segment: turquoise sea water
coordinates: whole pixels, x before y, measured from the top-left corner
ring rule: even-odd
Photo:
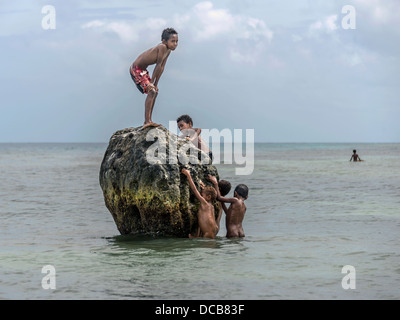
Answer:
[[[221,178],[230,180],[233,186],[244,182],[250,189],[244,226],[246,237],[242,240],[225,238],[224,217],[221,230],[216,240],[166,238],[119,235],[111,215],[105,207],[98,179],[99,169],[107,144],[0,144],[0,299],[400,299],[400,144],[255,144],[254,172],[249,176],[235,176],[235,165],[217,165]],[[44,289],[41,282],[47,274],[41,272],[44,265],[53,265],[55,270],[55,289]],[[347,274],[341,272],[344,265],[353,265],[355,272],[355,289],[343,289],[342,280]],[[354,148],[365,162],[353,163],[348,161]]]

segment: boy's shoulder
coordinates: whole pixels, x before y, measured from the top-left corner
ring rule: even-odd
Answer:
[[[158,43],[158,44],[148,49],[147,52],[151,52],[160,51],[160,50],[162,51],[167,49],[165,45],[162,43]]]
[[[244,204],[245,199],[240,198],[236,197],[232,197],[237,201],[233,202],[239,205],[239,206],[243,206]]]
[[[239,199],[238,204],[242,210],[243,209],[246,210],[246,206],[245,201],[247,199]]]
[[[159,43],[153,48],[160,50],[165,50],[165,51],[167,50],[167,46],[163,43],[161,43],[163,42]]]

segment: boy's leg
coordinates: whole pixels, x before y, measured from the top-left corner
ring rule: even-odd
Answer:
[[[145,101],[145,120],[144,124],[147,125],[145,124],[151,123],[152,107],[154,100],[155,96],[155,92],[154,91],[150,91]]]
[[[216,234],[218,234],[220,227],[220,219],[221,221],[222,214],[223,208],[222,210],[222,206],[221,204],[221,208],[220,208],[218,216],[216,221],[216,225],[217,229]]]
[[[151,119],[154,106],[156,98],[158,94],[155,90],[151,90],[148,94],[148,95],[145,102],[145,121],[143,127],[144,128],[150,126],[159,126],[159,124],[153,123]]]
[[[215,239],[216,236],[215,233],[211,232],[207,232],[203,234],[203,238]]]
[[[199,226],[195,235],[189,234],[188,237],[191,238],[191,239],[200,237],[200,228]]]

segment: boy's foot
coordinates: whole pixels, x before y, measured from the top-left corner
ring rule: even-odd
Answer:
[[[142,129],[144,129],[148,127],[157,127],[162,125],[160,124],[159,124],[152,122],[148,122],[150,123],[145,123],[142,127]]]

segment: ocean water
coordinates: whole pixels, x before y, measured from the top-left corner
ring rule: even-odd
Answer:
[[[217,165],[221,178],[231,181],[232,185],[246,183],[250,188],[244,225],[245,239],[226,239],[223,216],[220,231],[216,240],[167,238],[119,235],[112,218],[105,206],[98,178],[100,166],[107,144],[0,144],[0,299],[284,299],[400,299],[400,144],[255,144],[254,172],[247,176],[235,175],[235,165]],[[348,161],[355,147],[364,162],[356,163]],[[54,267],[51,279],[46,278],[51,274],[41,270],[46,264]],[[353,266],[351,273],[342,272],[342,267]],[[45,287],[51,283],[55,285],[55,289]]]

